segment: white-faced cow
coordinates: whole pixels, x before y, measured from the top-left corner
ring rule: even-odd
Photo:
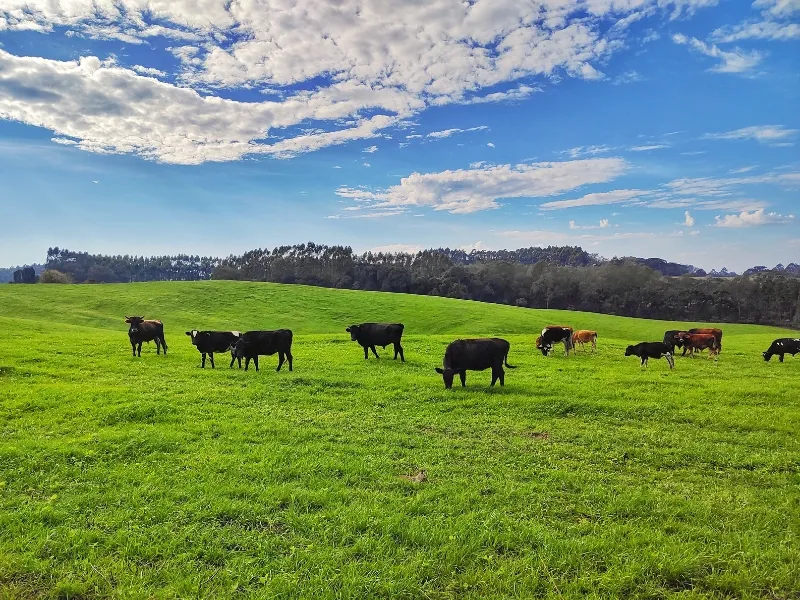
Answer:
[[[230,351],[242,334],[237,331],[204,331],[192,330],[186,332],[186,336],[190,336],[192,343],[202,355],[201,367],[205,368],[206,358],[207,354],[210,359],[212,369],[215,368],[214,357],[214,353],[224,353]],[[235,359],[232,356],[231,367]]]
[[[231,350],[232,358],[231,367],[235,359],[239,359],[239,364],[241,368],[241,358],[245,358],[245,372],[249,367],[250,359],[254,362],[256,371],[260,370],[258,356],[263,355],[269,355],[278,354],[279,360],[276,371],[280,371],[284,361],[288,362],[289,370],[293,371],[293,357],[291,351],[293,336],[292,331],[287,329],[281,329],[272,331],[250,331],[243,333]]]
[[[384,348],[391,343],[394,347],[394,361],[399,356],[404,363],[404,354],[401,340],[404,329],[404,325],[400,323],[395,324],[381,323],[363,323],[356,325],[351,325],[345,329],[351,336],[351,341],[356,341],[363,347],[364,351],[365,360],[368,359],[368,351],[371,349],[376,359],[379,358],[376,351],[376,346],[380,346]]]
[[[507,358],[510,348],[510,342],[500,338],[483,338],[481,339],[459,339],[449,344],[446,350],[443,361],[443,368],[435,368],[436,372],[442,375],[444,383],[446,389],[451,389],[456,373],[460,378],[462,387],[466,385],[466,370],[481,371],[491,368],[492,372],[492,387],[498,379],[502,387],[504,383],[504,374],[503,365],[510,369],[517,368],[507,363]]]
[[[158,355],[162,347],[166,356],[168,348],[164,337],[163,322],[156,320],[146,320],[142,317],[132,316],[126,316],[125,321],[130,325],[128,334],[134,356],[141,356],[141,348],[143,342],[155,341]]]
[[[625,356],[638,356],[641,360],[641,366],[647,366],[649,358],[660,359],[658,358],[665,357],[669,365],[670,369],[674,369],[673,345],[663,342],[643,342],[636,345],[631,345],[626,348]]]
[[[790,354],[795,357],[795,354],[800,353],[800,339],[796,338],[782,338],[774,340],[768,350],[762,354],[765,361],[769,361],[773,355],[778,355],[780,362],[784,362],[784,354]]]
[[[554,344],[563,343],[565,350],[565,355],[568,356],[573,347],[572,341],[573,331],[573,327],[563,326],[555,326],[549,325],[543,329],[541,335],[536,340],[536,348],[540,350],[544,356],[548,355]]]

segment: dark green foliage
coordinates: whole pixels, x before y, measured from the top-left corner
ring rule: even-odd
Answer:
[[[54,269],[49,269],[42,272],[39,279],[39,283],[52,284],[67,284],[72,283],[70,276]]]

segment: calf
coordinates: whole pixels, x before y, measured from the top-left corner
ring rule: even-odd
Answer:
[[[232,357],[231,368],[235,359],[239,359],[239,365],[241,369],[241,358],[245,358],[245,372],[249,367],[250,359],[254,362],[256,371],[260,370],[258,358],[261,355],[272,355],[278,352],[279,360],[276,371],[280,371],[284,361],[288,361],[289,371],[293,371],[293,357],[291,351],[293,335],[291,330],[285,329],[271,331],[250,331],[241,335],[231,350]]]
[[[592,351],[593,353],[596,349],[596,343],[598,335],[596,331],[586,330],[577,330],[572,337],[572,344],[573,348],[577,348],[578,343],[585,352],[585,344],[590,342]]]
[[[504,386],[504,374],[503,365],[510,369],[517,368],[507,363],[507,358],[510,348],[509,342],[500,338],[484,338],[480,339],[459,339],[449,344],[446,350],[443,361],[443,368],[435,368],[436,372],[442,375],[444,383],[446,389],[451,389],[456,373],[460,376],[462,387],[466,385],[466,370],[481,371],[491,368],[492,374],[491,387],[498,379],[501,386]]]
[[[566,326],[553,326],[551,325],[542,330],[542,334],[536,339],[536,347],[541,351],[544,356],[548,355],[554,344],[559,343],[564,343],[565,355],[568,356],[569,352],[572,348],[572,344],[573,328]]]
[[[715,328],[693,328],[689,329],[687,333],[692,334],[697,334],[712,335],[715,337],[717,344],[717,354],[721,352],[722,344],[722,337],[723,333],[721,329]],[[685,346],[683,354],[685,357],[686,351]]]
[[[705,349],[709,349],[709,359],[716,357],[719,353],[719,346],[716,336],[712,334],[697,334],[688,333],[684,334],[680,334],[684,345],[684,351],[688,351],[690,357],[693,357],[695,350],[699,352]]]
[[[202,356],[201,368],[205,368],[206,356],[209,356],[212,369],[215,368],[214,357],[215,352],[220,353],[229,352],[242,335],[239,331],[204,331],[192,330],[186,332],[186,335],[191,337],[192,344],[198,349]],[[231,366],[236,358],[232,357]]]
[[[784,362],[784,354],[790,354],[794,357],[796,353],[800,353],[800,339],[794,338],[781,338],[774,340],[768,350],[762,354],[765,361],[769,361],[773,355],[778,355],[780,362]]]
[[[142,317],[130,316],[126,316],[125,321],[130,325],[128,333],[134,357],[141,356],[141,348],[143,342],[155,341],[158,355],[163,347],[165,356],[167,353],[167,345],[164,337],[163,322],[156,320],[146,320]]]
[[[395,324],[381,323],[363,323],[358,325],[351,325],[345,329],[351,336],[351,341],[356,341],[363,347],[364,351],[365,360],[368,359],[368,351],[371,349],[376,359],[379,358],[376,351],[376,346],[380,346],[385,349],[388,344],[393,344],[394,348],[394,361],[399,356],[404,363],[404,352],[401,344],[401,340],[404,329],[404,325],[400,323]]]
[[[669,343],[661,342],[643,342],[636,345],[631,345],[626,348],[625,356],[638,356],[641,360],[641,366],[647,366],[649,358],[653,358],[658,359],[665,356],[671,370],[674,368],[673,347]]]
[[[673,355],[674,353],[674,347],[682,348],[684,344],[683,340],[681,335],[687,333],[686,331],[678,330],[671,330],[665,332],[663,342],[670,344],[673,348]]]

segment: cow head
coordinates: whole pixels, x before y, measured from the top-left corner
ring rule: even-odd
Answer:
[[[232,358],[243,357],[244,350],[246,343],[243,338],[239,337],[237,341],[231,344],[230,349],[231,354]]]
[[[352,325],[348,327],[347,326],[346,330],[351,336],[351,341],[356,341],[360,332],[360,326],[358,325]]]
[[[444,383],[446,389],[451,389],[456,371],[450,368],[443,369],[438,367],[434,369],[437,373],[441,374],[443,379]]]
[[[197,337],[199,333],[199,331],[193,329],[193,330],[185,332],[187,336],[190,336],[193,345],[196,345],[197,341]]]
[[[635,347],[633,345],[629,345],[626,349],[625,353],[625,357],[634,355],[635,351]]]
[[[130,325],[129,333],[137,333],[140,325],[144,322],[144,317],[130,316],[126,316],[125,322]]]
[[[538,346],[538,347],[541,351],[542,352],[543,356],[547,356],[552,348],[552,344],[547,344],[542,346]]]

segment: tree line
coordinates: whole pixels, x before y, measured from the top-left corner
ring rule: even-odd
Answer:
[[[106,283],[116,282],[229,279],[301,284],[337,288],[383,291],[449,297],[535,308],[568,309],[636,317],[693,322],[737,322],[800,327],[800,279],[791,276],[790,270],[763,270],[744,276],[711,278],[691,267],[657,259],[619,258],[608,260],[577,247],[526,248],[515,250],[468,252],[443,248],[415,253],[355,253],[350,246],[330,246],[311,243],[254,250],[222,259],[185,255],[154,257],[96,255],[50,247],[43,281],[66,281]]]

